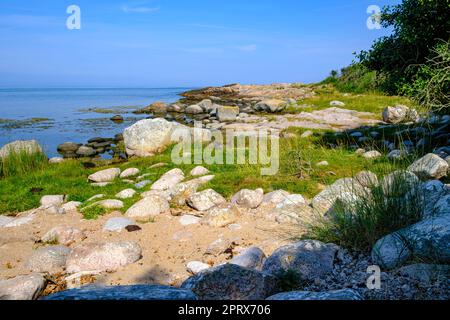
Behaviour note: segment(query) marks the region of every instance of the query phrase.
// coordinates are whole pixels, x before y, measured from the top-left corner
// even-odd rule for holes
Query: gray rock
[[[185,113],[188,114],[200,114],[204,113],[203,108],[198,105],[190,105],[192,106],[188,106],[185,110]]]
[[[180,219],[179,221],[182,226],[186,226],[195,224],[199,224],[201,220],[201,218],[195,216],[189,215],[183,215]]]
[[[450,277],[450,265],[420,264],[414,264],[412,265],[405,266],[396,271],[398,274],[404,277],[407,277],[416,281],[420,282],[425,285],[430,285],[435,282],[443,281],[447,281]]]
[[[217,117],[220,122],[231,122],[236,121],[236,119],[239,113],[239,108],[237,107],[223,106],[219,106],[217,109]]]
[[[75,201],[71,201],[66,203],[61,206],[62,209],[67,212],[70,211],[76,211],[82,204],[81,202]]]
[[[35,140],[21,141],[23,140],[18,140],[10,143],[6,144],[1,148],[0,149],[0,158],[4,158],[9,156],[12,153],[16,154],[21,153],[33,154],[34,153],[39,153],[43,152],[41,147],[39,143]]]
[[[19,276],[11,279],[0,281],[0,300],[36,300],[45,288],[47,282],[45,278],[40,274],[33,274],[25,276]]]
[[[378,185],[378,179],[377,175],[370,171],[361,171],[363,172],[359,172],[354,178],[361,186],[368,188],[370,188]]]
[[[410,171],[414,173],[422,179],[440,179],[446,176],[449,166],[447,162],[438,156],[434,154],[427,154],[427,155],[413,163],[408,169]]]
[[[277,289],[278,283],[276,278],[270,275],[254,270],[248,269],[232,264],[226,264],[220,266],[208,269],[186,280],[181,287],[185,289],[191,290],[197,295],[200,300],[262,300],[274,293]]]
[[[399,194],[403,194],[408,191],[420,187],[420,181],[418,177],[414,173],[407,171],[398,170],[393,172],[382,179],[381,184],[383,191],[386,196],[394,196]]]
[[[43,196],[40,200],[40,203],[42,207],[56,206],[59,207],[65,202],[66,198],[66,196],[64,195],[45,195],[47,196]]]
[[[153,182],[149,180],[144,180],[142,181],[141,181],[135,184],[134,187],[138,189],[142,189],[146,187],[146,186],[151,184]]]
[[[91,181],[95,183],[100,183],[111,182],[119,176],[121,172],[119,168],[110,168],[112,169],[108,169],[97,172],[93,174],[88,177],[89,181]]]
[[[188,272],[194,275],[195,275],[201,272],[210,268],[211,268],[211,266],[202,262],[198,261],[191,261],[193,262],[189,262],[186,266]]]
[[[141,300],[145,301],[156,300],[197,300],[196,296],[189,290],[157,285],[136,285],[132,286],[95,287],[91,287],[91,286],[78,289],[74,289],[60,292],[46,297],[42,300],[123,300]]]
[[[91,147],[85,146],[80,146],[76,152],[77,155],[81,157],[89,157],[93,156],[97,154],[97,151]]]
[[[345,103],[340,101],[331,101],[330,104],[331,107],[344,107],[345,105]]]
[[[307,240],[305,241],[301,241],[294,244],[285,246],[278,249],[269,257],[268,257],[263,266],[263,271],[275,275],[288,271],[293,271],[298,273],[302,280],[312,281],[317,278],[321,278],[332,272],[335,256],[339,248],[336,244],[325,244],[318,241]]]
[[[215,206],[225,203],[227,201],[219,194],[212,189],[208,189],[201,192],[196,193],[189,197],[186,202],[191,207],[196,210],[201,211],[206,211],[210,209]]]
[[[450,214],[445,214],[434,218],[426,219],[418,223],[386,236],[378,241],[374,246],[372,250],[372,258],[375,263],[385,268],[390,269],[400,266],[413,257],[423,259],[436,261],[436,263],[450,263],[450,229]]]
[[[52,164],[59,164],[65,161],[64,158],[60,157],[53,157],[49,159],[49,163]]]
[[[190,175],[193,176],[200,176],[207,175],[209,172],[209,170],[202,166],[198,166],[191,170]]]
[[[66,269],[68,273],[75,273],[83,271],[115,271],[122,267],[135,262],[141,258],[141,248],[136,242],[118,242],[114,243],[97,243],[85,244],[75,247],[67,260]]]
[[[108,210],[113,210],[120,209],[124,207],[124,203],[122,201],[113,199],[105,199],[107,200],[102,200],[93,204],[92,206],[96,205]]]
[[[103,229],[105,231],[116,232],[120,232],[124,230],[128,226],[136,225],[136,224],[133,220],[125,218],[119,217],[115,217],[117,218],[110,218],[106,223]]]
[[[418,115],[416,111],[412,110],[408,107],[403,105],[397,105],[397,106],[385,108],[382,115],[383,117],[383,121],[392,124],[396,124],[404,122],[416,122],[418,119]]]
[[[67,246],[72,244],[76,242],[84,240],[86,236],[83,231],[72,227],[62,226],[58,226],[53,228],[44,235],[41,239],[42,242],[47,243],[57,243],[61,245]]]
[[[312,222],[315,217],[314,209],[308,205],[303,203],[295,204],[286,204],[281,206],[281,204],[278,205],[267,214],[265,215],[265,219],[272,221],[275,221],[281,224],[297,224],[304,225]]]
[[[319,213],[323,214],[327,213],[330,209],[332,209],[336,201],[345,193],[349,193],[354,194],[358,196],[363,196],[367,194],[367,192],[363,186],[361,186],[357,180],[350,178],[344,178],[337,181],[333,184],[314,197],[312,201],[312,205],[315,211]]]
[[[238,265],[242,267],[252,269],[261,270],[266,257],[264,253],[260,248],[256,247],[251,247],[246,249],[242,252],[233,258],[229,263]]]
[[[339,290],[326,292],[315,292],[299,291],[280,293],[270,297],[265,300],[292,301],[305,301],[312,300],[316,301],[325,300],[330,300],[334,301],[341,300],[347,301],[358,300],[363,300],[363,298],[356,290],[348,289]]]
[[[392,151],[387,155],[388,159],[393,160],[397,160],[405,158],[408,154],[408,152],[404,150],[399,150],[397,149]]]
[[[253,108],[257,111],[261,111],[273,113],[283,111],[287,106],[287,105],[286,101],[275,99],[267,99],[257,103]]]
[[[125,170],[120,174],[120,178],[127,178],[135,176],[139,174],[140,172],[140,170],[136,168],[129,168]]]
[[[272,192],[271,192],[264,195],[263,199],[262,204],[263,205],[273,204],[276,205],[284,201],[288,197],[290,193],[286,191],[282,190],[277,190]]]
[[[147,222],[159,215],[170,210],[169,204],[167,200],[157,195],[150,195],[138,202],[128,209],[126,213],[125,212],[126,217],[133,218],[141,222]]]
[[[314,133],[314,132],[309,130],[307,131],[305,131],[301,136],[301,138],[307,138],[315,134]]]
[[[12,222],[14,219],[15,218],[0,215],[0,227],[4,227],[3,226],[8,224]]]
[[[129,156],[148,157],[164,151],[174,140],[172,140],[172,134],[178,129],[187,128],[175,122],[171,122],[160,118],[155,119],[147,119],[139,121],[133,125],[125,129],[123,134],[126,151]]]
[[[264,191],[262,189],[254,190],[243,189],[234,195],[231,200],[231,203],[247,208],[254,209],[256,208],[262,203],[264,195]]]
[[[128,189],[123,190],[115,195],[116,198],[123,199],[128,199],[134,197],[134,196],[136,193],[137,192],[133,189],[130,188]]]
[[[376,159],[382,157],[382,154],[380,152],[373,150],[371,151],[369,151],[363,154],[362,156],[367,159]]]
[[[168,190],[172,188],[182,181],[183,181],[185,177],[183,171],[179,169],[173,169],[164,174],[164,175],[152,185],[152,190],[157,190],[161,191]]]
[[[34,272],[50,272],[61,269],[65,266],[67,258],[71,252],[70,248],[63,246],[48,246],[50,247],[45,247],[35,250],[28,259],[26,266],[28,269]]]
[[[235,223],[240,215],[240,211],[235,205],[231,204],[222,204],[212,208],[206,213],[204,217],[201,221],[202,224],[207,225],[213,227],[219,227],[217,228],[225,227],[231,224]]]

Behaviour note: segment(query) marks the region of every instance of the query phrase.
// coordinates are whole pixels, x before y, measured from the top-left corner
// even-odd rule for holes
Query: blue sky
[[[388,30],[369,30],[366,26],[368,6],[374,4],[381,7],[388,4],[398,4],[400,0],[226,0],[141,0],[132,1],[122,0],[1,0],[0,5],[0,87],[162,87],[220,85],[237,82],[242,83],[307,82],[319,81],[329,74],[331,69],[337,69],[349,64],[353,58],[353,52],[369,48],[374,39],[386,34]],[[81,30],[70,30],[66,29],[67,7],[74,4],[81,8]]]

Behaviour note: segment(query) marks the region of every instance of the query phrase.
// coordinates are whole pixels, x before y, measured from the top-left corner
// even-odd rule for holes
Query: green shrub
[[[329,243],[335,243],[356,250],[370,250],[377,240],[389,234],[420,221],[424,208],[424,201],[420,181],[414,180],[402,171],[397,171],[398,173],[389,175],[390,184],[383,181],[379,184],[370,187],[365,195],[349,202],[339,201],[333,206],[332,213],[310,225],[307,237]]]
[[[358,93],[374,92],[378,91],[377,74],[375,71],[371,71],[359,63],[355,63],[341,70],[340,74],[336,71],[332,71],[330,76],[321,83],[324,84],[333,84],[335,88],[342,92],[353,93]]]
[[[412,96],[416,102],[428,108],[432,111],[445,114],[449,114],[450,110],[450,40],[448,41],[443,41],[436,46],[433,50],[434,54],[432,58],[427,59],[427,63],[421,65],[416,75],[412,84],[407,84],[402,87],[402,93]]]
[[[42,169],[48,166],[48,159],[46,155],[42,152],[38,151],[33,153],[30,153],[25,150],[21,151],[15,151],[11,150],[8,156],[4,157],[0,157],[0,178],[5,178],[13,176],[18,176],[29,173],[33,171]]]

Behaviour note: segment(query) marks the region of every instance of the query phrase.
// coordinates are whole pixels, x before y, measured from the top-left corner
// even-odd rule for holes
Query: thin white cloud
[[[252,52],[257,50],[257,45],[255,44],[248,44],[250,45],[237,46],[234,48],[240,51],[247,52]]]
[[[60,20],[54,17],[44,16],[23,15],[13,14],[8,15],[0,15],[0,27],[15,28],[26,28],[49,27],[53,27],[59,25],[64,22],[64,20]]]
[[[160,10],[160,8],[159,6],[155,7],[139,6],[135,6],[123,5],[122,7],[122,11],[126,13],[151,13],[156,12]]]

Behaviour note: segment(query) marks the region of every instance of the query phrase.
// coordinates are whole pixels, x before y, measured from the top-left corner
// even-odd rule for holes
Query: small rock
[[[206,211],[210,209],[215,206],[225,203],[227,201],[219,194],[212,189],[208,189],[201,192],[196,193],[187,199],[187,204],[194,209],[200,211]]]
[[[115,243],[94,243],[81,245],[73,249],[67,260],[66,269],[68,273],[75,273],[83,271],[115,271],[122,267],[137,261],[141,258],[141,248],[136,242],[117,242]]]
[[[64,195],[45,195],[47,196],[43,196],[40,200],[40,203],[42,207],[56,206],[59,207],[65,202],[66,198],[66,196]]]
[[[133,189],[127,189],[123,190],[114,196],[117,198],[122,199],[126,199],[133,198],[136,193],[137,192]]]
[[[110,168],[112,169],[108,169],[97,172],[93,174],[88,177],[89,181],[91,181],[95,183],[102,183],[111,182],[119,176],[121,172],[119,168]]]
[[[159,215],[170,210],[169,204],[167,200],[159,196],[155,195],[151,195],[138,202],[128,209],[125,215],[130,218],[134,218],[138,221],[143,222],[147,222]]]
[[[152,185],[152,190],[157,190],[162,191],[167,190],[172,188],[179,183],[184,180],[185,177],[183,172],[179,169],[173,169],[166,173],[157,181]]]
[[[305,132],[301,135],[301,138],[307,138],[313,135],[314,133],[315,132],[309,130]]]
[[[80,230],[72,227],[62,226],[58,226],[53,228],[44,235],[41,239],[42,242],[47,243],[57,243],[65,246],[69,246],[75,242],[84,240],[87,236]]]
[[[376,159],[381,157],[383,155],[379,152],[374,150],[373,151],[369,151],[363,154],[362,156],[367,159]]]
[[[75,211],[83,204],[80,202],[76,201],[73,201],[66,203],[61,206],[61,208],[67,212],[71,211]]]
[[[193,169],[192,170],[190,173],[191,176],[200,176],[207,175],[209,172],[210,171],[202,166],[198,166]]]
[[[181,225],[186,226],[200,223],[201,218],[190,215],[185,215],[181,217],[179,221]]]
[[[106,223],[103,229],[105,231],[116,232],[120,232],[124,230],[127,226],[131,226],[137,224],[132,220],[127,218],[117,217],[115,218],[110,218]]]
[[[64,158],[60,157],[53,157],[49,159],[49,163],[52,164],[59,164],[63,162],[64,162]]]
[[[224,204],[217,206],[210,209],[200,223],[213,227],[225,227],[230,224],[235,223],[240,215],[239,209],[233,205]]]
[[[256,247],[250,247],[252,248],[248,248],[232,259],[229,263],[238,265],[242,267],[252,269],[261,270],[266,257],[264,253],[260,248]]]
[[[149,180],[142,180],[144,181],[140,181],[140,182],[135,184],[134,187],[138,189],[142,189],[146,187],[146,186],[151,184],[153,182]]]
[[[140,172],[140,170],[136,168],[129,168],[125,170],[120,174],[120,178],[127,178],[135,176],[139,174]]]
[[[244,207],[254,209],[258,207],[262,202],[263,201],[264,193],[262,190],[253,190],[243,189],[234,195],[231,200],[231,203]]]
[[[201,272],[210,268],[211,268],[211,266],[202,262],[196,261],[191,261],[193,262],[189,262],[186,267],[187,267],[187,271],[192,274],[195,275]]]
[[[427,155],[413,163],[407,170],[414,172],[418,176],[423,179],[440,179],[446,176],[449,166],[447,162],[438,156],[434,154],[427,154]]]
[[[25,276],[19,276],[11,279],[0,281],[0,300],[34,300],[38,298],[45,288],[47,282],[45,278],[40,274],[32,274]]]
[[[330,104],[331,107],[344,107],[345,105],[345,103],[340,101],[331,101]]]
[[[326,161],[322,161],[318,163],[315,165],[318,167],[324,167],[329,166],[329,163]]]
[[[67,258],[71,251],[70,249],[64,246],[49,246],[34,251],[29,258],[25,266],[30,270],[34,272],[50,272],[61,269],[65,266]]]

